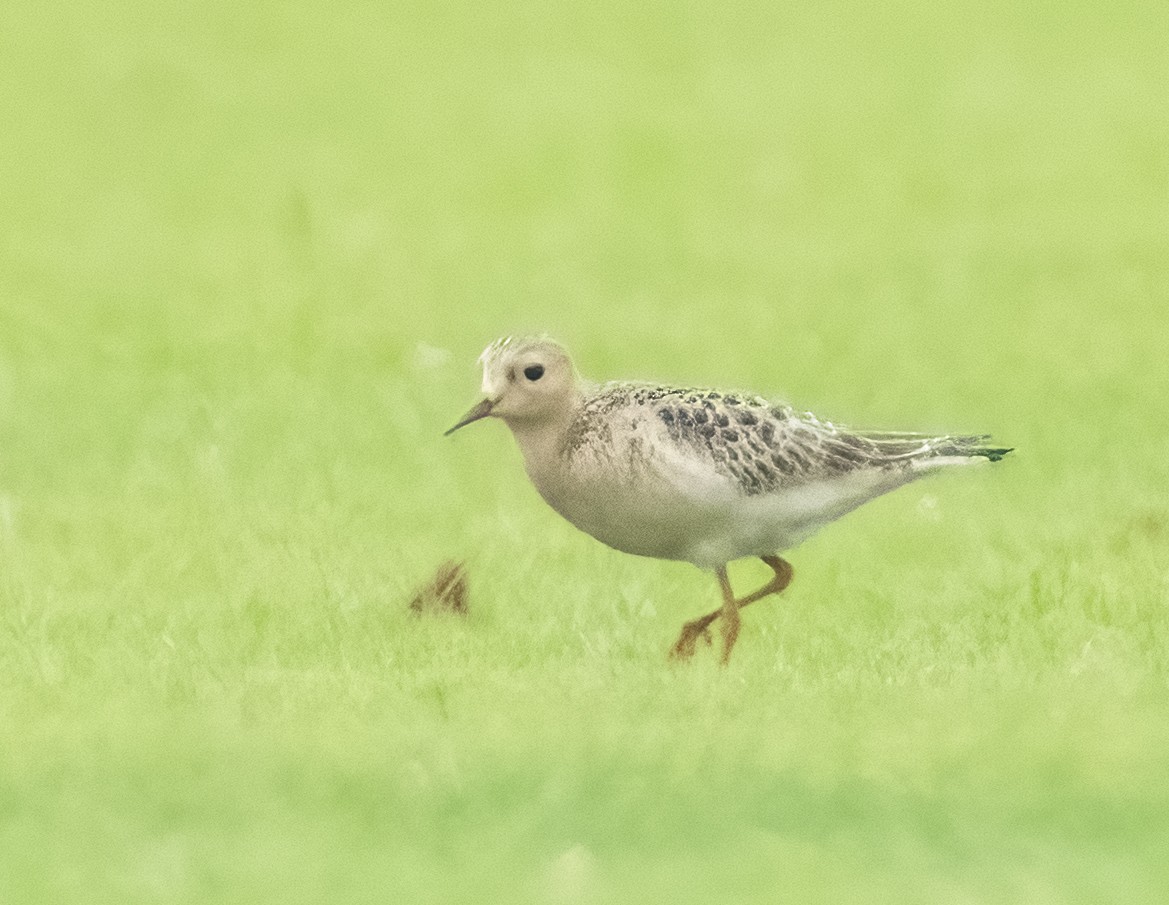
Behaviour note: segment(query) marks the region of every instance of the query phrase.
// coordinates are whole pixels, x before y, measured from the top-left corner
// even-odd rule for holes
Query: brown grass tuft
[[[418,615],[438,613],[453,613],[466,616],[468,609],[468,588],[465,564],[448,559],[440,565],[432,579],[419,589],[409,604],[409,609]]]

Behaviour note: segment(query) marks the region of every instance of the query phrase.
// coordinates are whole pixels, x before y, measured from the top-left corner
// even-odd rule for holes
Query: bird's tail
[[[923,451],[911,458],[911,468],[921,474],[952,467],[999,461],[1012,451],[1012,448],[990,445],[988,435],[978,436],[954,436],[934,438]]]
[[[907,462],[917,469],[928,470],[953,464],[968,464],[978,461],[997,462],[1014,449],[991,445],[989,435],[958,435],[934,436],[915,433],[885,432],[866,432],[858,435],[868,445],[872,458],[876,461],[888,465]]]
[[[993,462],[999,461],[1015,449],[988,445],[988,441],[992,438],[988,435],[977,435],[939,438],[937,445],[932,448],[930,457],[948,457],[971,458],[981,457]]]

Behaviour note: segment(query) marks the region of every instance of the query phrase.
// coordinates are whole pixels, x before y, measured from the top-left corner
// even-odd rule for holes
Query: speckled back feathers
[[[754,395],[628,382],[602,384],[586,395],[564,442],[570,456],[574,448],[612,446],[611,428],[614,412],[641,412],[662,424],[668,437],[682,452],[706,461],[720,473],[732,479],[744,495],[753,496],[844,474],[864,468],[907,469],[923,459],[944,456],[984,456],[996,461],[1007,451],[980,446],[985,436],[931,436],[923,434],[852,431],[820,420],[810,413],[797,413],[791,406]]]

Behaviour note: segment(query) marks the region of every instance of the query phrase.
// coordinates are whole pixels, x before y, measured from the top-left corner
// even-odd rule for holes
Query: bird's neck
[[[531,421],[509,421],[508,425],[522,453],[528,474],[539,484],[540,476],[557,469],[567,436],[578,411],[580,399],[573,399],[571,404],[563,406],[551,416]]]

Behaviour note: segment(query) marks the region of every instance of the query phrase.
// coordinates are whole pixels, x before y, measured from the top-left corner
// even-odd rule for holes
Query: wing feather
[[[684,452],[731,479],[747,495],[765,494],[863,470],[911,469],[929,458],[984,457],[995,461],[1011,450],[988,446],[986,435],[934,435],[922,433],[854,430],[823,421],[809,412],[799,413],[786,403],[769,401],[761,397],[708,390],[625,384],[620,386],[624,404],[648,408],[663,427],[665,435]]]

